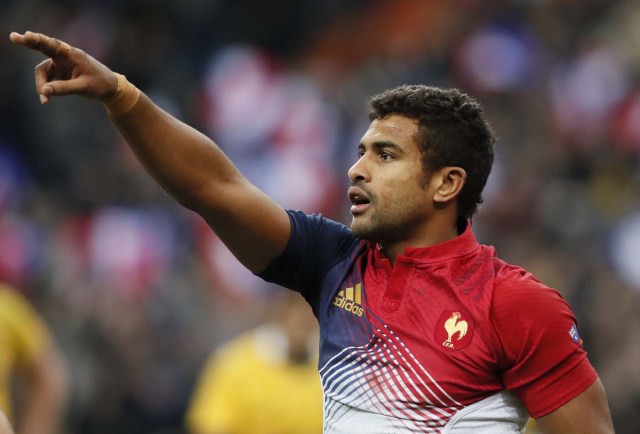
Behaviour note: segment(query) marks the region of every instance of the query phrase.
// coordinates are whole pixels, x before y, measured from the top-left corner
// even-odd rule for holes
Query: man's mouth
[[[369,206],[371,202],[368,196],[365,192],[360,189],[356,187],[351,187],[348,191],[348,197],[352,205],[350,209],[351,213],[354,215],[363,213]]]

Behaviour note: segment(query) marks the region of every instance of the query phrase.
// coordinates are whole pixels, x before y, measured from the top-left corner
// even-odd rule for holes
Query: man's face
[[[384,244],[409,241],[426,227],[433,212],[433,192],[428,183],[422,168],[421,155],[416,139],[418,131],[418,123],[412,119],[398,115],[392,115],[385,118],[373,121],[358,146],[359,160],[347,171],[352,184],[348,192],[351,203],[352,222],[351,229],[356,236]]]

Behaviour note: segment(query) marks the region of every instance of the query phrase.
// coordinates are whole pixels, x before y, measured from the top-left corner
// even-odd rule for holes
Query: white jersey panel
[[[443,430],[441,434],[522,434],[529,417],[524,406],[514,393],[509,391],[504,391],[466,407],[452,417]]]
[[[444,427],[424,425],[420,427],[413,421],[395,418],[375,413],[359,410],[349,406],[342,406],[342,418],[325,420],[324,434],[398,434],[421,433],[456,434],[522,434],[527,421],[529,417],[524,407],[512,392],[502,392],[464,408],[454,415]]]

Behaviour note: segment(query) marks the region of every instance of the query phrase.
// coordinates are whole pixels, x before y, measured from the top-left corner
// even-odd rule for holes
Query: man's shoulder
[[[326,216],[321,213],[308,213],[298,210],[287,210],[289,217],[292,222],[294,229],[317,228],[322,228],[328,230],[332,230],[341,232],[347,235],[352,235],[351,230],[347,225],[336,220]]]
[[[508,289],[524,291],[554,290],[541,282],[534,274],[520,266],[509,263],[495,256],[493,257],[493,265],[495,273],[495,284],[496,288],[501,290]]]
[[[351,230],[347,225],[318,213],[312,214],[308,214],[301,211],[288,210],[292,225],[292,237],[290,242],[308,247],[312,246],[314,250],[321,252],[329,252],[333,258],[342,258],[358,245],[363,245],[367,243],[353,234]]]
[[[497,258],[494,262],[495,274],[494,290],[492,303],[494,311],[505,311],[510,312],[521,311],[524,316],[535,312],[537,314],[562,307],[568,309],[568,305],[559,290],[551,287],[542,282],[530,272],[519,266],[507,263]]]

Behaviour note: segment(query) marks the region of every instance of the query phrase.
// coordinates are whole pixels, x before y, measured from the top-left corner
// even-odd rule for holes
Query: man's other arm
[[[604,388],[599,378],[595,383],[580,394],[556,410],[547,415],[536,420],[541,431],[545,434],[613,434],[614,430]]]

